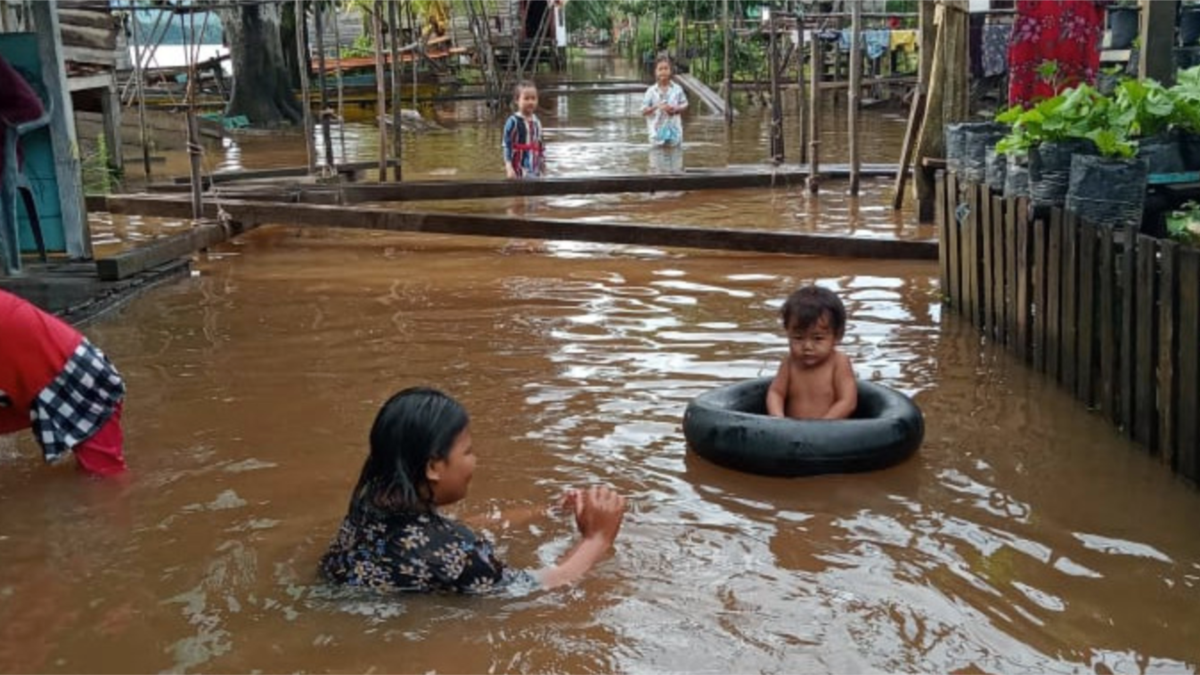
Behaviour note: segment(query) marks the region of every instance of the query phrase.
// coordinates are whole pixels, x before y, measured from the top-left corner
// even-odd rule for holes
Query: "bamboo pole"
[[[330,125],[327,95],[326,64],[324,38],[323,11],[323,4],[318,2],[313,5],[318,57],[318,82],[320,90],[320,116],[325,155],[325,164],[326,170],[331,170],[334,165],[333,146]]]
[[[382,0],[375,0],[374,4],[373,21],[375,68],[375,75],[377,95],[376,108],[376,119],[378,128],[379,144],[378,182],[382,183],[387,180],[387,151],[388,153],[386,114],[385,74],[383,60],[383,44],[382,37],[383,11]]]
[[[158,42],[162,37],[155,38],[164,14],[168,14],[168,25],[175,14],[169,14],[165,12],[159,12],[155,19],[155,23],[152,25],[150,33],[147,37],[146,43],[153,46],[155,48],[150,50],[143,49],[141,59],[148,63],[157,47]],[[129,90],[131,86],[135,87],[135,84],[127,81],[121,92],[121,101],[123,105],[126,101],[126,96],[131,96]],[[136,7],[130,8],[131,15],[136,23]],[[165,35],[165,28],[162,34]],[[135,31],[138,26],[134,26]]]
[[[909,168],[912,163],[916,144],[920,134],[925,111],[933,53],[936,48],[936,28],[934,20],[936,6],[930,2],[921,2],[919,17],[920,48],[917,85],[912,100],[895,181],[893,199],[893,210],[902,209],[906,186],[909,175]],[[913,172],[920,171],[920,167],[913,167]]]
[[[914,182],[920,222],[931,222],[933,218],[934,190],[932,173],[924,167],[923,158],[943,157],[945,150],[943,125],[964,119],[966,112],[966,75],[969,71],[966,48],[968,15],[966,0],[940,0],[935,16],[937,31],[936,43],[930,68],[928,95],[926,99],[925,112],[914,161]]]
[[[400,81],[400,60],[397,5],[396,0],[390,0],[388,14],[389,35],[391,40],[391,51],[392,123],[393,155],[396,161],[393,168],[393,179],[398,182],[401,180],[401,156],[402,144],[401,123],[402,119]],[[416,60],[414,53],[414,68]]]
[[[731,54],[731,41],[732,27],[730,23],[729,0],[723,0],[722,4],[723,20],[724,48],[723,85],[725,104],[724,114],[726,126],[731,127],[733,120]]]
[[[187,138],[192,218],[196,220],[203,218],[203,206],[200,158],[199,131],[195,108],[196,81],[197,81],[194,59],[188,59],[188,82],[186,92],[187,107],[186,105]],[[191,37],[195,40],[194,21],[194,14],[191,14]],[[183,26],[183,19],[180,15],[181,29]]]
[[[139,126],[139,137],[142,153],[145,182],[148,184],[151,180],[151,167],[150,152],[148,144],[145,110],[145,101],[143,83],[144,73],[141,65],[142,49],[139,37],[139,21],[135,12],[131,12],[132,38],[134,42],[134,51],[135,61],[134,66],[135,88],[135,95],[137,99]]]
[[[859,139],[859,110],[861,94],[862,56],[861,43],[861,3],[852,1],[851,6],[850,74],[849,72],[850,85],[848,89],[849,158],[850,162],[849,193],[856,196],[859,192],[860,168]]]
[[[315,150],[313,142],[313,127],[311,117],[309,78],[309,58],[304,37],[306,20],[303,0],[294,0],[295,34],[296,32],[298,65],[301,89],[302,122],[304,130],[307,166],[310,174],[315,172]]]

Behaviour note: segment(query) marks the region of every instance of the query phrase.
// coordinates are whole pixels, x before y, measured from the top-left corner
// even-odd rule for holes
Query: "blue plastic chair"
[[[26,174],[18,164],[18,147],[23,136],[48,125],[53,113],[52,101],[46,94],[44,86],[25,72],[21,72],[42,101],[44,113],[38,118],[24,123],[9,125],[0,120],[5,138],[4,151],[5,155],[3,174],[0,178],[0,256],[5,274],[12,276],[21,273],[21,252],[17,206],[17,194],[21,197],[41,260],[47,262],[47,252],[32,186]]]

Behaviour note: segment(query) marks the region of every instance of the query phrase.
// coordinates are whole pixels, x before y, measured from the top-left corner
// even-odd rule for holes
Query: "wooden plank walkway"
[[[558,177],[524,181],[498,179],[369,183],[315,183],[293,180],[282,183],[263,183],[262,178],[282,178],[303,176],[308,170],[287,168],[240,172],[240,176],[228,174],[215,174],[211,179],[221,184],[222,193],[239,193],[247,199],[312,203],[330,203],[330,192],[338,192],[337,203],[443,200],[588,194],[641,193],[719,189],[796,188],[803,186],[810,174],[807,168],[788,167],[736,166],[710,169],[695,169],[676,175],[621,174],[600,176]],[[894,177],[897,167],[893,164],[867,164],[862,166],[861,175],[868,177]],[[162,193],[178,193],[190,191],[185,179],[176,178],[172,183],[150,185],[147,190]],[[819,174],[825,179],[846,178],[851,173],[848,164],[823,165]]]
[[[928,240],[903,240],[682,226],[587,222],[439,212],[404,212],[382,207],[307,204],[222,200],[220,207],[241,227],[269,224],[304,227],[351,228],[510,238],[586,241],[602,243],[836,257],[912,260],[935,260],[939,251],[936,242]],[[90,206],[115,213],[187,219],[191,217],[190,200],[185,196],[147,195],[113,195],[93,199]],[[217,204],[210,202],[206,204],[206,217],[217,217]]]
[[[675,74],[674,79],[683,88],[695,96],[717,116],[725,116],[725,104],[723,98],[693,76],[689,74]]]

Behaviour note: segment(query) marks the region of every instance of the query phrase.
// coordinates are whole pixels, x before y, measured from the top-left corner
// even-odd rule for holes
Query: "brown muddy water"
[[[754,189],[644,194],[572,195],[558,197],[391,203],[388,207],[405,210],[472,212],[591,221],[663,224],[839,234],[883,238],[933,238],[933,228],[918,225],[910,199],[899,212],[890,208],[893,178],[863,178],[860,198],[846,196],[847,181],[828,179],[817,196],[800,189]],[[538,113],[546,128],[548,170],[555,176],[643,173],[650,171],[650,157],[639,93],[581,93],[542,95]],[[495,118],[482,101],[453,101],[424,107],[421,114],[445,127],[440,131],[403,134],[403,179],[407,180],[499,179],[504,176],[500,146],[504,117]],[[686,119],[684,165],[690,168],[767,166],[770,117],[768,107],[747,104],[748,97],[739,93],[740,112],[731,129],[694,99]],[[305,165],[305,149],[301,136],[207,141],[203,163],[207,173]],[[898,162],[908,109],[893,103],[863,110],[860,145],[863,163],[892,164]],[[826,92],[821,113],[821,157],[824,164],[848,162],[845,93]],[[377,161],[379,136],[374,125],[351,123],[332,130],[335,161]],[[638,71],[626,62],[598,59],[577,60],[564,77],[573,81],[636,80]],[[794,92],[785,92],[785,166],[795,168],[799,159],[797,144],[799,123]],[[156,177],[189,175],[186,155],[166,152],[166,164],[155,165]],[[323,162],[323,141],[318,130],[315,139],[319,162]],[[367,171],[362,180],[374,181],[378,172]],[[131,164],[130,178],[141,178],[137,168]],[[140,157],[140,150],[127,150],[127,156]]]
[[[46,468],[30,439],[7,437],[0,461],[0,670],[7,672],[371,672],[1193,672],[1198,662],[1200,547],[1194,525],[1200,497],[1039,375],[978,341],[970,327],[941,312],[932,265],[739,255],[555,243],[515,255],[498,240],[267,228],[208,254],[191,279],[154,290],[87,328],[127,376],[128,480],[90,481],[69,466]],[[367,430],[378,405],[396,389],[415,384],[439,385],[469,407],[481,463],[461,516],[545,503],[567,487],[608,482],[631,497],[631,508],[613,556],[574,588],[517,598],[345,597],[319,584],[314,567],[339,522],[365,452]],[[927,439],[918,454],[898,467],[869,474],[789,480],[749,476],[718,468],[687,453],[679,425],[686,402],[712,386],[769,373],[786,348],[775,317],[778,304],[793,287],[814,280],[839,290],[852,315],[845,346],[860,374],[913,394],[927,416]],[[574,540],[569,522],[490,528],[511,564],[533,568],[551,562]]]
[[[0,672],[885,672],[1108,673],[1195,672],[1200,661],[1200,543],[1195,526],[1200,496],[1041,376],[979,340],[973,329],[941,309],[935,264],[749,255],[555,242],[515,245],[505,240],[271,227],[254,231],[199,258],[192,278],[147,292],[86,328],[126,375],[129,474],[124,481],[90,481],[69,466],[45,467],[31,438],[0,436]],[[455,512],[463,516],[546,503],[568,487],[608,482],[630,496],[630,510],[613,556],[573,588],[519,597],[350,597],[321,585],[314,567],[341,519],[366,451],[367,430],[379,405],[395,390],[418,383],[442,387],[468,406],[480,461],[470,497]],[[927,437],[919,453],[898,467],[867,474],[786,480],[749,476],[716,467],[688,453],[679,425],[688,400],[711,387],[769,373],[787,348],[775,314],[780,301],[797,285],[815,281],[839,290],[851,314],[845,345],[860,375],[911,393],[926,415]],[[783,191],[748,191],[534,203],[534,209],[672,222],[736,222],[870,236],[916,236],[910,221],[881,208],[882,190],[857,200],[822,195],[819,202]],[[531,568],[550,563],[574,541],[570,522],[551,520],[489,527],[510,564]],[[467,175],[493,175],[493,160],[448,136],[413,152],[427,177],[449,165]],[[106,247],[177,231],[181,223],[103,216],[92,220]],[[688,161],[753,162],[766,144],[745,115],[737,122],[751,144],[688,153]],[[640,144],[640,126],[612,113],[618,136]],[[304,153],[280,148],[260,161],[293,165]],[[499,146],[494,123],[459,130]],[[493,201],[449,208],[530,208]],[[688,139],[705,139],[691,118]],[[578,97],[571,111],[600,100]]]

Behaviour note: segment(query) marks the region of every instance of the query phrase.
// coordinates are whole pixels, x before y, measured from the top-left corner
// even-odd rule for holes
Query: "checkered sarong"
[[[116,406],[124,397],[125,387],[122,378],[108,358],[85,338],[76,349],[54,381],[42,390],[32,405],[31,418],[34,435],[42,447],[45,460],[51,462],[95,434],[110,418]]]

